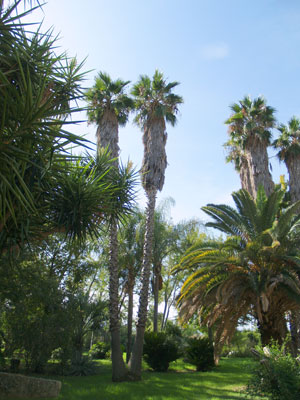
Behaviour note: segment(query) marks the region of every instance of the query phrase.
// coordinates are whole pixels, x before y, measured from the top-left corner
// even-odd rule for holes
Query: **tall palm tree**
[[[200,315],[202,323],[216,326],[215,345],[215,356],[217,361],[223,345],[232,336],[240,318],[250,313],[256,318],[261,336],[262,343],[267,346],[273,338],[281,343],[287,333],[286,314],[291,311],[300,309],[300,282],[299,278],[300,264],[299,250],[300,234],[300,219],[294,215],[299,202],[281,211],[281,204],[284,193],[277,188],[268,198],[260,187],[255,201],[245,189],[234,193],[233,198],[237,209],[224,205],[209,205],[202,208],[214,221],[207,224],[229,235],[225,241],[208,241],[192,247],[181,260],[175,270],[188,270],[192,272],[182,287],[179,303],[181,317],[186,320],[196,313]]]
[[[135,121],[143,130],[144,155],[141,170],[142,184],[147,196],[146,223],[146,227],[143,256],[142,273],[142,286],[140,295],[136,337],[130,361],[130,372],[135,379],[141,379],[141,370],[143,346],[144,334],[147,314],[149,283],[151,262],[154,219],[154,215],[157,191],[161,191],[163,187],[167,162],[165,147],[167,139],[166,128],[166,122],[170,122],[173,127],[176,122],[176,115],[178,112],[178,105],[183,102],[182,97],[172,93],[172,89],[178,85],[178,82],[173,82],[167,83],[162,73],[156,70],[152,80],[146,75],[141,76],[139,81],[133,86],[132,93],[135,98],[137,113]]]
[[[119,125],[124,126],[127,122],[129,113],[133,106],[133,100],[125,94],[125,89],[129,82],[118,79],[113,81],[107,73],[100,72],[95,80],[95,85],[87,91],[86,96],[89,105],[88,112],[88,121],[97,124],[97,131],[98,151],[105,149],[109,149],[116,171],[119,166],[118,155],[119,157],[118,132]],[[123,359],[120,341],[119,300],[118,250],[117,226],[118,222],[113,215],[109,225],[110,238],[110,249],[109,266],[110,278],[109,282],[110,312],[110,323],[112,358],[112,377],[113,381],[119,381],[125,379],[127,372]]]
[[[234,160],[241,172],[242,184],[242,188],[245,188],[255,199],[259,185],[263,186],[268,197],[273,190],[274,184],[269,169],[269,163],[268,159],[267,148],[270,144],[271,136],[271,130],[275,125],[274,108],[267,106],[264,97],[259,97],[252,101],[248,95],[244,99],[232,105],[231,109],[233,113],[225,123],[229,125],[229,130],[230,140],[224,145],[230,148],[229,161]],[[248,169],[248,173],[244,171]]]
[[[280,151],[278,153],[278,158],[285,163],[288,171],[289,177],[289,187],[291,199],[292,203],[300,200],[300,119],[293,117],[288,123],[288,125],[281,124],[278,128],[280,132],[279,138],[274,141],[273,146]]]
[[[278,154],[278,158],[286,164],[289,176],[289,190],[291,202],[293,203],[300,200],[300,119],[293,116],[287,125],[281,124],[278,128],[280,135],[273,143],[274,148],[279,150]],[[297,354],[300,347],[300,312],[295,312],[291,314],[291,335],[294,348],[294,353]]]

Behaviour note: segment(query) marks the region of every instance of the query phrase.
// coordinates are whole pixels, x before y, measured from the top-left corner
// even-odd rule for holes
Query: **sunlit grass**
[[[98,361],[99,368],[97,375],[86,377],[57,377],[62,383],[62,390],[57,400],[108,400],[112,399],[133,400],[205,400],[209,399],[214,400],[228,399],[232,400],[246,398],[241,393],[241,389],[245,386],[249,377],[249,366],[254,361],[247,359],[222,359],[219,366],[214,370],[207,372],[196,372],[192,365],[185,363],[181,360],[171,364],[169,373],[157,373],[146,370],[143,373],[141,382],[133,382],[111,383],[111,364],[108,360]]]

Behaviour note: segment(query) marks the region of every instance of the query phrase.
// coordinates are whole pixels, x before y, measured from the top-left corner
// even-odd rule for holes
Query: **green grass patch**
[[[250,359],[244,359],[233,358],[229,359],[222,359],[219,366],[213,370],[208,372],[196,372],[192,365],[185,363],[181,360],[171,363],[169,372],[163,373],[157,373],[146,370],[143,373],[141,382],[133,382],[111,383],[111,362],[107,360],[98,361],[99,368],[97,375],[86,377],[51,377],[62,381],[62,390],[57,400],[111,400],[115,399],[130,400],[205,400],[209,399],[214,400],[228,399],[229,400],[242,399],[246,397],[240,393],[241,389],[245,386],[249,378],[249,366],[255,362]]]

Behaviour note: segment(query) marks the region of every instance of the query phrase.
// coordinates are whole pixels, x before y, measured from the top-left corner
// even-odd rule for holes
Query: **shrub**
[[[146,332],[144,339],[144,348],[143,352],[145,360],[151,368],[155,371],[167,371],[169,366],[170,362],[174,361],[180,357],[179,349],[177,343],[171,339],[168,339],[166,334],[162,332]]]
[[[76,376],[87,376],[92,375],[96,373],[96,367],[93,361],[92,361],[87,357],[83,357],[72,361],[72,363],[69,371],[69,375]]]
[[[280,346],[274,342],[270,347],[256,347],[256,354],[260,360],[258,364],[252,369],[252,376],[247,386],[246,393],[251,396],[266,396],[271,400],[280,400],[284,399],[295,400],[300,400],[300,368],[296,359],[292,357],[287,350],[285,344]]]
[[[196,366],[197,371],[206,371],[214,367],[214,349],[208,338],[191,338],[188,340],[188,344],[185,351],[186,359],[191,364]]]
[[[110,349],[110,345],[104,342],[98,342],[94,344],[93,344],[90,350],[89,351],[89,356],[93,359],[104,359],[106,358],[106,354]]]
[[[60,347],[54,350],[53,351],[51,355],[51,359],[54,360],[58,361],[57,368],[55,368],[55,373],[63,375],[65,374],[69,365],[69,362],[71,357],[71,353],[70,348],[66,346],[67,347]]]

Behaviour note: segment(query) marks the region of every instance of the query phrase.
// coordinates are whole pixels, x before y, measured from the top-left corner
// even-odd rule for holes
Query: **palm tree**
[[[224,342],[231,339],[240,318],[250,313],[256,318],[263,346],[269,344],[272,339],[282,342],[287,333],[286,316],[288,312],[300,309],[300,282],[299,278],[300,264],[299,250],[300,234],[300,218],[294,216],[299,202],[281,211],[281,204],[284,193],[277,188],[268,198],[265,194],[263,188],[259,188],[256,201],[244,190],[234,193],[233,198],[237,209],[224,205],[208,205],[202,209],[215,221],[206,224],[228,235],[227,239],[223,241],[211,240],[191,248],[182,259],[175,270],[189,270],[191,274],[183,285],[179,299],[180,315],[185,320],[189,319],[194,313],[198,313],[202,324],[216,327],[215,340],[215,355],[217,362]]]
[[[281,124],[278,128],[280,132],[279,138],[274,141],[273,146],[280,151],[278,153],[278,158],[285,163],[289,174],[289,185],[291,200],[293,202],[300,200],[300,133],[300,119],[293,117],[288,123],[288,125]]]
[[[278,154],[278,158],[286,164],[289,176],[289,190],[291,202],[293,203],[300,200],[300,188],[299,184],[300,180],[300,120],[294,116],[288,123],[288,125],[281,124],[278,128],[280,135],[273,143],[274,148],[279,150]],[[294,353],[297,354],[300,344],[300,313],[291,313],[291,335],[294,348]]]
[[[178,85],[178,82],[173,82],[167,83],[163,76],[163,74],[156,70],[152,80],[146,75],[141,76],[139,81],[135,84],[131,92],[135,96],[137,113],[135,120],[138,125],[143,129],[143,133],[144,154],[141,171],[142,177],[142,184],[147,196],[146,225],[142,270],[142,286],[140,295],[136,337],[130,361],[130,370],[133,377],[137,379],[141,379],[141,369],[144,334],[147,314],[149,283],[152,252],[152,246],[154,222],[154,215],[157,191],[161,191],[163,187],[165,170],[167,165],[167,160],[165,148],[167,139],[166,128],[166,122],[170,122],[173,127],[176,122],[176,115],[178,112],[178,105],[182,103],[183,99],[179,96],[172,93],[172,89]]]
[[[95,85],[87,91],[86,96],[89,105],[88,112],[88,118],[89,122],[97,124],[97,130],[98,152],[102,149],[109,149],[116,170],[120,162],[118,162],[119,151],[118,140],[118,131],[119,125],[124,126],[127,122],[129,113],[133,106],[133,100],[126,95],[124,91],[129,82],[118,79],[113,81],[107,73],[100,72],[95,80]],[[123,359],[120,341],[119,300],[118,252],[117,221],[112,215],[109,228],[110,236],[110,247],[109,268],[110,278],[109,282],[111,347],[112,351],[112,377],[113,381],[119,381],[125,379],[127,372]]]
[[[233,162],[234,164],[235,170],[239,173],[242,190],[243,189],[247,190],[253,197],[255,197],[252,190],[251,180],[250,175],[250,171],[247,158],[242,148],[242,144],[239,138],[231,137],[224,145],[225,148],[228,154],[226,158],[226,162]]]
[[[274,184],[269,169],[269,163],[268,159],[267,148],[270,144],[271,136],[271,129],[275,126],[274,109],[267,105],[263,97],[258,97],[252,101],[247,95],[245,98],[238,103],[232,104],[231,109],[234,114],[224,123],[229,124],[229,130],[230,140],[225,145],[229,150],[229,161],[233,160],[241,173],[242,187],[246,189],[255,199],[259,184],[263,186],[268,197],[273,190]]]

